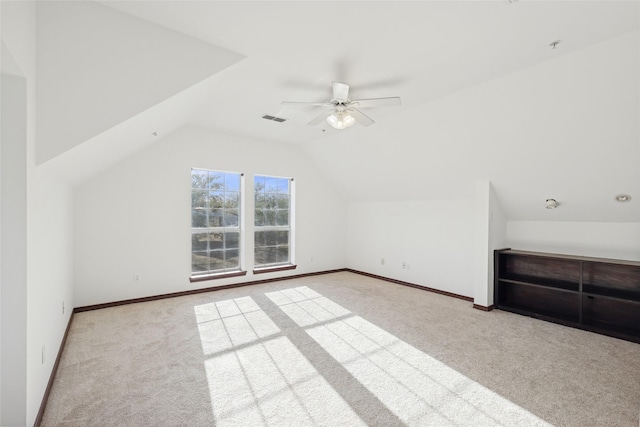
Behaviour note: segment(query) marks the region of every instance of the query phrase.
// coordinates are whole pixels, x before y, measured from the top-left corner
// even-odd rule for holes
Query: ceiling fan
[[[307,102],[283,101],[281,105],[304,106],[330,107],[330,109],[325,111],[309,122],[308,125],[316,125],[325,120],[333,127],[337,129],[344,129],[353,126],[356,122],[363,126],[368,126],[374,123],[372,119],[360,111],[358,108],[371,108],[376,107],[401,106],[401,101],[400,97],[369,98],[367,99],[349,99],[349,85],[347,84],[333,81],[332,85],[333,97],[330,101],[322,102]]]

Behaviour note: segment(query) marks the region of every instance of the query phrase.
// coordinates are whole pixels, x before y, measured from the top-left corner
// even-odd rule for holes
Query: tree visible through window
[[[242,229],[240,220],[241,206],[241,173],[236,173],[197,169],[192,169],[191,173],[192,201],[192,275],[199,275],[240,270],[240,246]]]
[[[289,178],[284,178],[255,175],[254,180],[255,203],[254,234],[254,266],[258,268],[290,264],[292,263],[291,257],[292,211],[292,188],[293,180]]]

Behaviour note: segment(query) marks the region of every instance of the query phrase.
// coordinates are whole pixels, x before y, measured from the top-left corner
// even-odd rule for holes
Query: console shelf
[[[640,343],[640,262],[553,254],[505,249],[494,252],[494,304],[496,308]]]

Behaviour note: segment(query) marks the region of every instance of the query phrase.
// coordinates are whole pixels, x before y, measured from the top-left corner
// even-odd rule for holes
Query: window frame
[[[296,269],[295,260],[295,179],[292,177],[287,177],[263,174],[253,174],[253,181],[254,186],[253,191],[254,204],[253,209],[254,218],[253,225],[253,263],[254,261],[253,273],[257,274]],[[288,181],[288,223],[286,226],[272,225],[257,225],[256,186],[256,179],[260,178],[283,179]],[[284,230],[288,231],[288,257],[287,261],[264,264],[256,264],[256,249],[261,246],[256,245],[256,232],[261,231],[282,231]],[[281,194],[276,191],[276,195]],[[261,247],[267,247],[266,245]]]
[[[200,281],[246,275],[244,256],[245,249],[244,244],[245,228],[245,174],[241,172],[230,171],[206,168],[192,167],[190,171],[190,186],[192,199],[190,220],[191,224],[191,252],[190,282],[196,282]],[[194,171],[221,174],[225,175],[230,174],[237,175],[239,180],[237,210],[238,208],[238,216],[237,225],[233,226],[226,225],[226,219],[224,210],[226,208],[223,200],[222,217],[222,225],[218,226],[210,226],[208,214],[212,209],[209,204],[210,202],[207,195],[207,206],[202,208],[207,212],[205,217],[206,226],[202,227],[194,227],[194,211],[199,208],[194,205],[194,190],[198,190],[198,187],[194,187]],[[238,265],[231,268],[224,267],[219,269],[211,270],[194,271],[194,248],[193,240],[196,233],[222,233],[223,237],[227,233],[238,233]],[[227,193],[236,192],[228,189],[225,181],[221,190],[219,189],[213,190],[208,187],[201,190],[221,192],[226,196]],[[234,248],[229,248],[223,247],[222,251],[226,257],[226,251],[236,250]],[[209,246],[206,251],[208,256],[212,252]]]

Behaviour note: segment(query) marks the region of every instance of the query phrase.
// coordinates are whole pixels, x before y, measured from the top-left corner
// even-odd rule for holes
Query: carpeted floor
[[[497,310],[488,313],[472,309],[469,302],[390,283],[351,273],[343,272],[77,313],[74,318],[45,412],[42,426],[356,426],[447,425],[492,426],[639,426],[640,405],[640,345]]]

